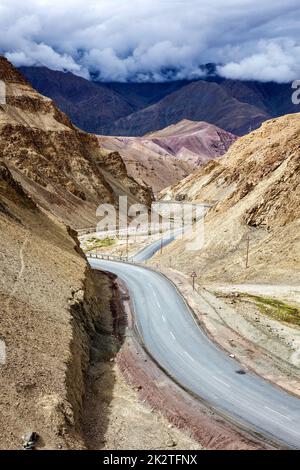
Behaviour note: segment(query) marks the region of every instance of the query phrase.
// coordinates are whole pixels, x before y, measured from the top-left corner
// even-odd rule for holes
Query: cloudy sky
[[[44,65],[50,68],[70,71],[88,78],[92,76],[103,81],[161,81],[166,79],[197,78],[202,74],[199,65],[209,62],[220,64],[219,73],[230,78],[285,82],[300,78],[300,0],[106,0],[0,0],[0,52],[5,54],[15,65]]]

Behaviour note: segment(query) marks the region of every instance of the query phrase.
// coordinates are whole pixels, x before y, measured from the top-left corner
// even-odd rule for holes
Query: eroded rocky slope
[[[108,153],[100,149],[96,137],[78,130],[63,113],[59,111],[50,99],[44,97],[35,91],[18,71],[5,59],[0,57],[0,79],[6,83],[7,96],[5,105],[0,106],[0,155],[6,161],[14,175],[40,205],[74,227],[85,227],[95,222],[95,212],[98,205],[104,202],[116,203],[117,195],[113,188],[115,180],[122,193],[129,196],[136,202],[151,203],[151,192],[128,176],[120,156],[116,153],[110,158]],[[118,168],[113,174],[109,171],[113,166]]]
[[[0,162],[0,231],[1,235],[0,296],[0,339],[6,344],[6,361],[0,363],[0,426],[3,431],[0,437],[0,449],[20,449],[23,435],[34,430],[41,436],[37,446],[48,448],[84,447],[80,425],[80,417],[85,387],[84,376],[89,363],[91,343],[97,332],[111,331],[111,280],[102,274],[95,275],[87,266],[73,233],[62,224],[39,209],[14,179],[6,166]],[[97,342],[105,353],[105,340]]]
[[[121,156],[126,165],[128,174],[141,184],[151,187],[155,194],[169,186],[177,183],[193,172],[194,168],[192,164],[186,161],[177,158],[148,138],[98,136],[100,145],[110,151],[117,151]]]
[[[300,125],[299,114],[286,116],[264,123],[260,129],[238,140],[230,149],[224,157],[216,161],[210,162],[198,171],[177,185],[162,192],[162,198],[176,198],[183,201],[210,202],[213,206],[206,218],[205,229],[205,242],[203,248],[192,252],[185,251],[185,241],[178,241],[165,251],[166,260],[172,255],[176,261],[176,266],[188,272],[192,265],[196,268],[201,279],[231,281],[270,281],[294,284],[300,283],[300,238],[299,234],[300,214]],[[250,250],[248,268],[245,266],[248,238]]]

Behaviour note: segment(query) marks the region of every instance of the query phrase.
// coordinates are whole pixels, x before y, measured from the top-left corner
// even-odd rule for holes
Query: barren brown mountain
[[[142,184],[146,184],[153,188],[154,192],[158,192],[167,186],[175,184],[194,171],[195,167],[224,154],[237,137],[208,123],[184,120],[179,123],[140,138],[136,137],[116,137],[98,136],[100,145],[112,151],[118,151],[125,163],[129,174]]]
[[[194,168],[192,164],[186,161],[178,159],[149,138],[97,136],[101,147],[105,148],[109,151],[117,151],[121,156],[126,166],[129,175],[141,184],[151,187],[155,194],[168,186],[177,183],[190,174]]]
[[[0,300],[1,311],[0,320],[0,339],[6,344],[6,362],[0,364],[0,385],[1,389],[0,406],[0,426],[3,431],[0,436],[0,449],[21,449],[23,435],[33,431],[40,435],[39,447],[56,449],[70,447],[80,448],[84,446],[80,430],[80,416],[85,388],[84,378],[89,362],[91,343],[98,329],[108,331],[112,328],[110,306],[112,299],[110,279],[101,274],[96,274],[89,269],[73,235],[65,226],[39,209],[14,179],[6,166],[0,162],[0,231],[1,235]],[[98,347],[106,347],[104,339]]]
[[[199,166],[210,160],[224,155],[237,138],[234,135],[206,122],[196,122],[187,120],[183,120],[178,123],[156,132],[148,134],[147,137],[155,143],[179,159],[189,162],[194,166]]]
[[[127,175],[126,168],[120,156],[116,152],[112,155],[100,148],[96,137],[75,128],[66,116],[58,110],[50,99],[44,97],[35,91],[15,68],[5,58],[0,58],[0,79],[6,83],[7,95],[6,105],[0,106],[0,155],[6,161],[14,176],[32,196],[39,205],[48,210],[73,227],[85,227],[95,222],[96,207],[103,202],[116,203],[116,196],[120,193],[128,195],[131,202],[151,203],[151,191],[139,184]]]
[[[193,268],[197,269],[200,279],[210,280],[267,282],[271,281],[284,283],[299,284],[300,280],[300,131],[300,114],[294,114],[265,122],[260,129],[238,140],[223,158],[209,163],[177,185],[162,192],[161,197],[190,201],[208,202],[214,205],[205,218],[205,242],[203,248],[193,252],[185,251],[185,242],[181,240],[174,243],[166,251],[162,259],[168,261],[171,254],[177,267],[187,272]],[[249,238],[249,267],[244,266]]]

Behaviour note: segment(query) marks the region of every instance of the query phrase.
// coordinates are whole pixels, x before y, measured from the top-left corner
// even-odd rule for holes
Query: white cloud
[[[291,41],[284,41],[283,44],[272,42],[267,42],[263,41],[258,44],[257,52],[237,62],[230,62],[223,66],[217,68],[220,75],[229,78],[234,79],[251,80],[284,82],[291,82],[300,76],[300,46]]]
[[[91,72],[102,80],[164,80],[168,77],[177,78],[194,78],[201,75],[200,65],[206,62],[215,62],[225,64],[219,70],[225,77],[266,80],[287,81],[299,78],[300,60],[299,48],[300,42],[300,9],[299,0],[267,0],[263,2],[256,0],[66,0],[29,0],[25,3],[20,0],[0,0],[0,50],[17,65],[43,65],[60,70],[68,70],[87,77]]]
[[[7,52],[6,57],[17,66],[42,64],[56,70],[63,70],[65,69],[75,73],[88,76],[88,72],[82,68],[79,64],[76,63],[72,57],[64,53],[60,54],[53,50],[52,47],[42,43],[37,44],[33,43],[25,44],[24,42],[22,50],[14,52]]]

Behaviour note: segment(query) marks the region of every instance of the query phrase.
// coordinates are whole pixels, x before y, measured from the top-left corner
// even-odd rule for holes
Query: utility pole
[[[159,215],[159,235],[160,233],[163,237],[163,217],[160,213]]]
[[[197,275],[195,271],[194,272],[193,271],[191,275],[193,286],[193,291],[195,291],[195,280],[197,277]]]
[[[129,238],[128,229],[127,227],[126,238],[126,257],[128,263],[129,255]]]
[[[250,240],[250,236],[248,233],[247,238],[246,253],[246,270],[249,266],[249,256]]]

